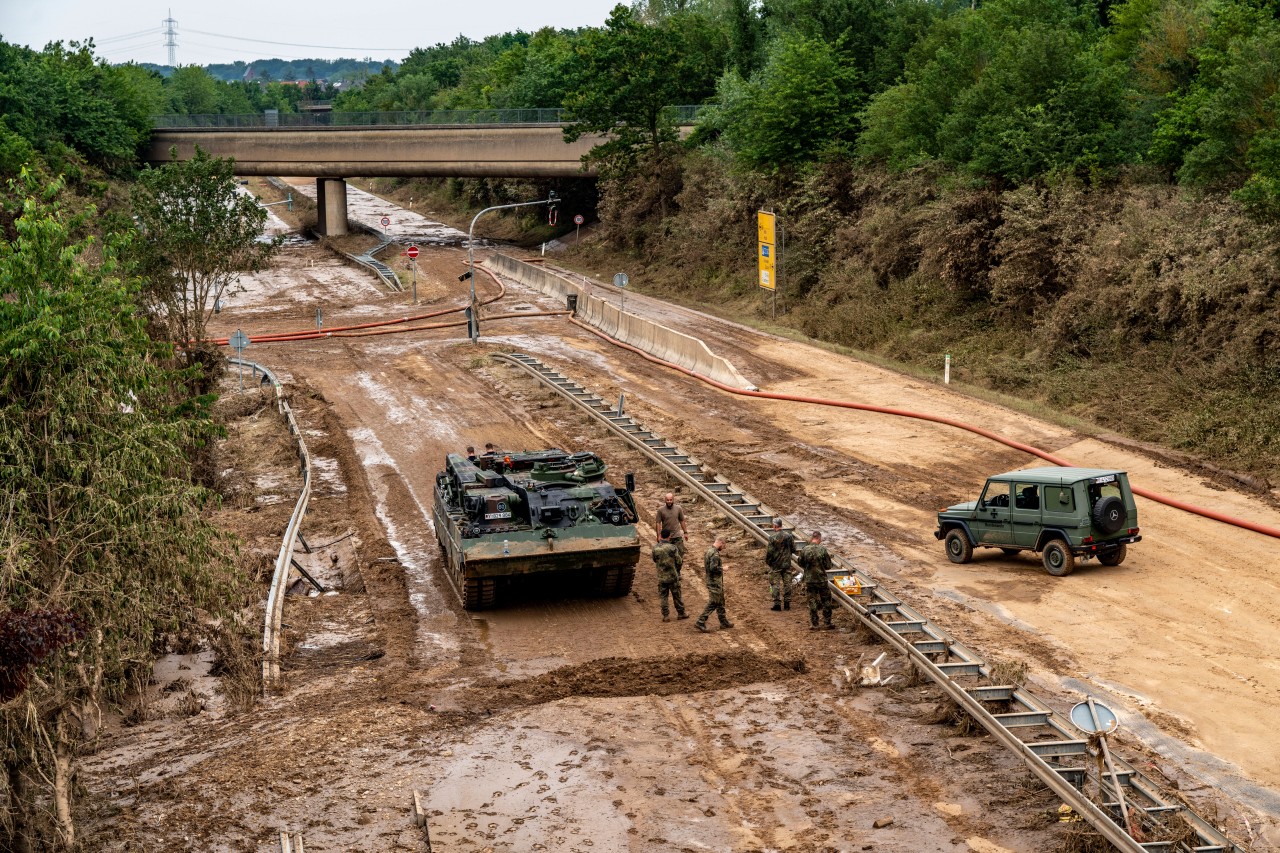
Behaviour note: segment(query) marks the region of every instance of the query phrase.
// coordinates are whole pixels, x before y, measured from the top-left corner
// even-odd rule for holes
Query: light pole
[[[490,211],[545,204],[553,206],[558,202],[555,192],[550,191],[547,199],[529,202],[493,206],[483,209],[477,213],[471,222],[468,234],[468,259],[470,286],[470,306],[478,334],[478,323],[474,271],[474,230],[476,222],[482,215]]]

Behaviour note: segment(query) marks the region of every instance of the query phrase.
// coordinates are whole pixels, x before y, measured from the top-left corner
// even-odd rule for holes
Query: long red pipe
[[[723,383],[684,367],[664,360],[614,338],[572,317],[571,322],[613,344],[633,352],[650,361],[684,373],[716,388],[737,395],[867,411],[940,423],[973,433],[1045,460],[1062,467],[1073,467],[1071,463],[1044,450],[1008,438],[988,430],[946,417],[888,407],[788,394],[740,389]],[[1275,538],[1280,538],[1280,528],[1231,516],[1157,493],[1131,484],[1133,493],[1162,504],[1197,515]]]
[[[313,340],[326,337],[345,337],[353,335],[337,334],[349,331],[399,325],[466,310],[466,305],[452,308],[442,309],[422,314],[347,326],[333,327],[327,330],[307,329],[289,332],[268,333],[251,337],[253,343],[264,343],[283,342],[293,340]],[[504,283],[490,272],[485,270],[500,288],[497,294],[480,301],[479,305],[487,305],[500,300],[506,296],[506,288]],[[418,327],[402,330],[407,331],[465,325],[465,321],[462,322]],[[229,336],[205,341],[216,346],[229,346]],[[520,316],[546,316],[533,314],[523,314]]]

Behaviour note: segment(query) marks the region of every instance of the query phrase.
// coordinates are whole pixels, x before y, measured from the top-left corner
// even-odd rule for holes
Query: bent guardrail
[[[274,389],[278,411],[284,418],[296,442],[303,482],[302,489],[286,529],[279,554],[276,560],[264,615],[263,650],[263,693],[270,690],[279,677],[279,638],[285,593],[287,587],[293,547],[308,505],[311,488],[311,468],[309,454],[292,410],[285,399],[281,383],[269,369],[255,362],[229,357],[228,363],[251,368],[255,375],[262,373],[264,382],[269,381]]]

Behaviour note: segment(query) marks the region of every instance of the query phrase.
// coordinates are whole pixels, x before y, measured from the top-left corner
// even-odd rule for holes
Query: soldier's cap
[[[784,522],[782,518],[778,517],[773,520],[773,526],[779,528],[783,526]]]

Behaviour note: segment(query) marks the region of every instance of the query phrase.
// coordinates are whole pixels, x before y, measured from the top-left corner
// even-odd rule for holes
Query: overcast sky
[[[168,63],[163,20],[171,16],[176,23],[176,63],[201,65],[276,57],[288,59],[349,57],[402,60],[411,49],[451,41],[460,34],[476,38],[519,29],[534,31],[545,26],[564,28],[601,25],[618,0],[554,0],[545,3],[526,0],[463,0],[418,2],[342,0],[204,0],[198,3],[132,0],[0,0],[0,34],[6,42],[42,49],[47,42],[95,39],[97,55],[113,62]]]

